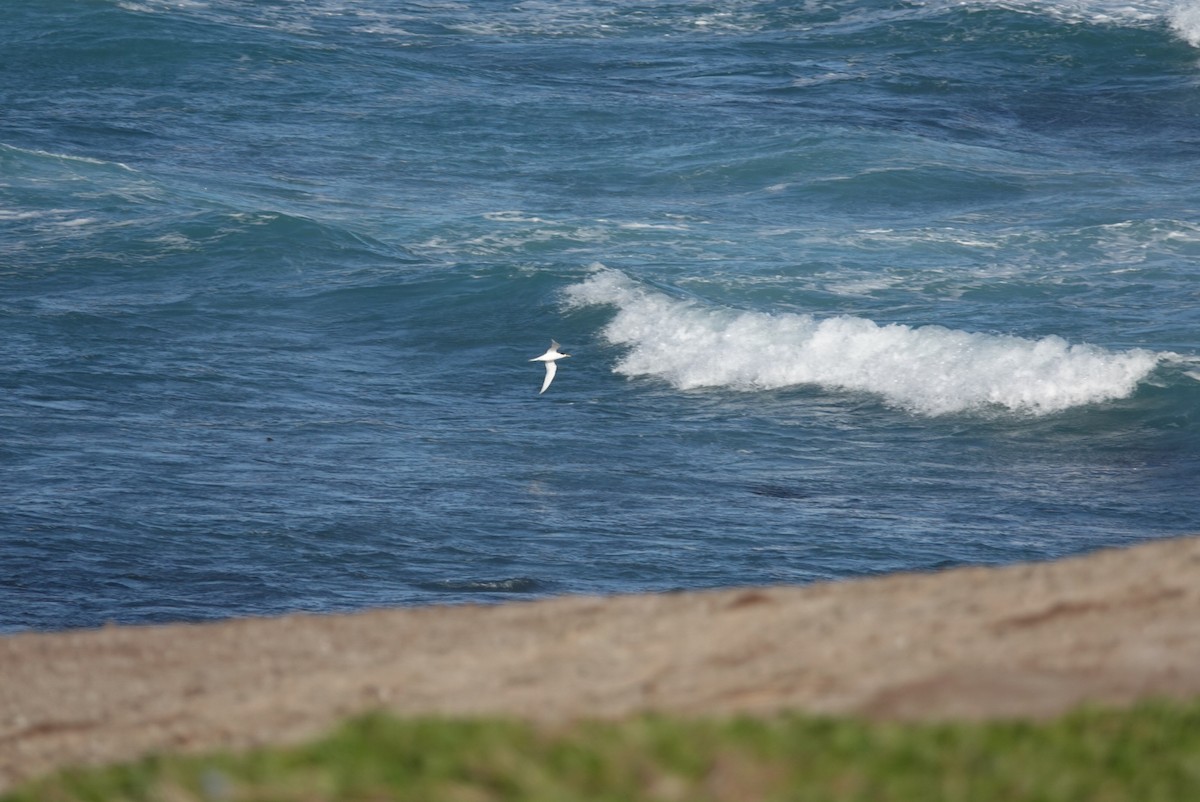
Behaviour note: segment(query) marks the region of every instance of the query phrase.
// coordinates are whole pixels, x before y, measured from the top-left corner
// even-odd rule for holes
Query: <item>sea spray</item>
[[[600,267],[590,278],[567,289],[568,303],[575,306],[610,305],[618,311],[602,332],[608,341],[630,348],[615,367],[624,376],[655,376],[680,389],[719,387],[747,391],[810,384],[832,389],[876,393],[894,405],[920,414],[937,415],[993,408],[1040,415],[1128,396],[1158,364],[1162,356],[1146,350],[1111,351],[1091,345],[1069,343],[1057,335],[1036,339],[959,331],[935,325],[915,327],[847,316],[820,319],[811,315],[731,310],[678,299],[640,285],[618,271]]]

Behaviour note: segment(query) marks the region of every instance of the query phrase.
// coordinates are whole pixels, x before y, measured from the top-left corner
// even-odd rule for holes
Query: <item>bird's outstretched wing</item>
[[[555,362],[551,361],[545,362],[546,372],[544,381],[539,394],[544,393],[555,377],[557,368]]]

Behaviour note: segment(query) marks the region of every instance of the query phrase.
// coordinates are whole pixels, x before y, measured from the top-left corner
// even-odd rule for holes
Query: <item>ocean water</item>
[[[0,39],[0,632],[417,605],[819,581],[898,571],[1048,559],[1200,529],[1200,2],[1021,1],[369,0],[8,0]],[[554,337],[571,356],[542,396],[540,355]]]

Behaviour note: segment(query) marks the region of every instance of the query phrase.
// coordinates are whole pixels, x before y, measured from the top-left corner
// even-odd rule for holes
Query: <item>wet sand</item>
[[[351,714],[384,707],[401,714],[502,714],[555,723],[582,717],[613,717],[651,710],[689,714],[768,713],[784,710],[920,719],[1050,716],[1084,702],[1118,706],[1151,696],[1185,698],[1200,695],[1200,539],[1187,537],[1055,562],[992,569],[974,568],[806,586],[601,598],[577,597],[501,605],[385,610],[338,616],[295,616],[193,625],[118,628],[0,637],[0,788],[64,765],[126,760],[151,752],[237,748],[313,737]]]

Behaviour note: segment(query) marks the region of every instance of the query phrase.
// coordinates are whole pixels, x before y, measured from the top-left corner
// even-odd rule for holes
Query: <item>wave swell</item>
[[[616,307],[616,316],[602,330],[607,341],[630,348],[614,369],[625,376],[655,376],[680,389],[716,387],[747,391],[805,385],[877,394],[894,406],[927,416],[996,409],[1040,415],[1129,396],[1166,356],[1143,349],[1112,351],[1086,344],[1072,344],[1055,335],[1036,339],[958,331],[935,325],[914,327],[848,316],[820,319],[804,314],[774,314],[709,307],[649,289],[616,270],[599,267],[591,277],[566,289],[567,301],[573,307],[604,305]]]

